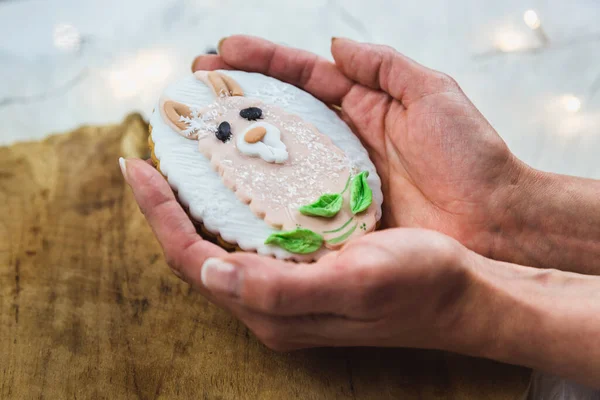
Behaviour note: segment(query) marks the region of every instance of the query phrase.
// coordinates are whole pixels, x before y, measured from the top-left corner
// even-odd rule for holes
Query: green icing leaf
[[[372,202],[372,192],[367,183],[368,171],[364,171],[354,177],[352,181],[350,195],[350,207],[353,214],[357,214],[365,210],[369,207]]]
[[[302,214],[310,216],[317,216],[329,218],[334,217],[340,210],[342,206],[343,200],[342,196],[339,194],[324,194],[315,202],[311,204],[300,207],[299,210]]]
[[[265,244],[274,244],[292,253],[303,254],[308,254],[316,251],[323,245],[323,237],[320,235],[308,229],[297,229],[293,231],[285,231],[272,234],[266,239]]]

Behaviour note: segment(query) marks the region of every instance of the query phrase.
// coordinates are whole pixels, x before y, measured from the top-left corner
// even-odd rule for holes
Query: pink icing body
[[[324,236],[328,248],[337,248],[349,239],[373,230],[376,223],[375,213],[372,207],[354,216],[350,209],[350,187],[345,190],[349,178],[361,171],[351,171],[347,157],[327,136],[322,134],[312,125],[278,107],[262,103],[258,100],[239,96],[215,97],[215,102],[197,111],[207,128],[196,131],[200,152],[209,159],[222,178],[225,185],[236,193],[237,197],[249,206],[253,213],[275,228],[285,230],[293,230],[299,227],[309,229]],[[236,135],[242,134],[252,123],[239,115],[240,110],[248,107],[258,107],[263,110],[261,121],[277,127],[281,133],[281,141],[286,145],[289,156],[285,162],[280,164],[266,162],[259,157],[246,156],[236,149]],[[343,206],[335,217],[329,218],[302,215],[297,208],[315,202],[321,195],[329,193],[343,193]],[[232,137],[225,143],[216,138],[215,127],[224,121],[230,122]],[[353,232],[346,239],[333,244],[327,242],[354,228]],[[206,75],[196,74],[199,79],[206,81]],[[352,219],[342,230],[332,233],[346,223]]]

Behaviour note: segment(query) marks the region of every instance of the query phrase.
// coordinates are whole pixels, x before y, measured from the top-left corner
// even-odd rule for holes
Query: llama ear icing
[[[240,86],[235,80],[228,76],[214,71],[212,71],[207,73],[207,80],[210,86],[214,92],[216,96],[220,97],[233,96],[244,96],[243,91]]]
[[[166,119],[166,122],[170,124],[177,132],[181,134],[186,131],[189,127],[185,120],[192,118],[192,112],[190,108],[186,105],[175,101],[168,100],[163,103],[162,107],[163,115]],[[196,137],[192,135],[186,136],[195,139]]]

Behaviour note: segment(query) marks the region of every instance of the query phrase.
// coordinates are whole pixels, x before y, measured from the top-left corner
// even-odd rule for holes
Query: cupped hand
[[[506,258],[494,252],[495,237],[510,206],[513,188],[526,167],[513,156],[503,141],[461,90],[457,83],[445,74],[424,67],[386,46],[359,43],[346,39],[333,39],[331,49],[335,64],[308,52],[277,45],[262,39],[246,36],[231,36],[220,42],[219,55],[198,56],[193,65],[193,70],[236,69],[263,73],[302,88],[328,104],[341,106],[341,115],[350,125],[368,150],[382,180],[384,196],[383,227],[417,227],[431,229],[450,235],[468,247],[483,255]]]
[[[292,263],[248,253],[228,253],[198,236],[192,222],[176,200],[170,187],[158,171],[142,160],[130,159],[123,163],[123,175],[133,190],[135,198],[163,248],[168,262],[175,274],[201,291],[209,300],[231,312],[249,327],[261,341],[271,348],[279,350],[327,346],[397,346],[456,350],[456,343],[469,337],[455,328],[458,322],[464,320],[472,294],[470,290],[471,277],[469,263],[474,254],[454,240],[437,232],[417,229],[389,229],[369,234],[350,242],[339,251],[333,252],[312,264]]]
[[[345,39],[335,39],[331,45],[335,64],[310,53],[279,46],[264,40],[243,36],[232,36],[221,42],[219,54],[202,56],[195,60],[193,68],[207,70],[229,68],[260,72],[301,87],[326,103],[341,107],[341,115],[350,125],[368,150],[382,180],[384,196],[383,230],[352,241],[313,264],[293,264],[251,254],[228,254],[218,247],[201,239],[187,216],[176,201],[168,185],[158,172],[141,160],[129,160],[124,174],[164,249],[167,260],[176,274],[199,289],[207,298],[236,315],[264,342],[272,348],[281,349],[334,345],[393,346],[454,349],[457,339],[453,324],[464,319],[472,300],[470,264],[475,255],[450,237],[430,230],[410,229],[405,227],[429,228],[447,234],[480,253],[487,254],[493,251],[493,235],[504,206],[509,201],[511,183],[520,176],[520,165],[497,134],[469,101],[454,81],[445,75],[426,68],[386,47],[358,43]],[[461,331],[460,341],[469,336]]]

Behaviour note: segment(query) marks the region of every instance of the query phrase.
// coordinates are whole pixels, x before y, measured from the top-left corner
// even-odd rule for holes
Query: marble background
[[[388,44],[420,62],[454,76],[473,101],[492,123],[518,157],[539,169],[600,179],[600,0],[487,0],[368,0],[102,0],[0,0],[0,145],[40,138],[84,124],[102,124],[120,121],[128,112],[137,111],[148,117],[157,96],[167,83],[188,72],[194,56],[216,45],[219,38],[235,33],[255,34],[282,43],[311,50],[329,58],[330,36],[345,36],[358,40]],[[549,377],[539,375],[540,391],[553,389],[556,398],[569,398],[567,386]],[[524,21],[524,11],[534,8],[541,22],[541,29],[531,29]]]

